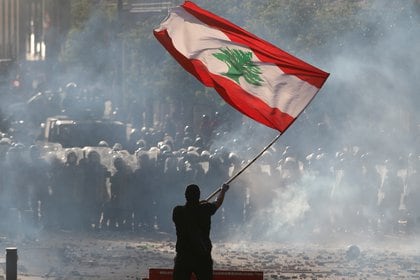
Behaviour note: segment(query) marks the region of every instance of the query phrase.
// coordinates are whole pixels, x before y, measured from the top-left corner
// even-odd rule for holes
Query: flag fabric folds
[[[171,10],[168,17],[154,31],[155,37],[180,64],[206,86],[214,88],[226,102],[247,116],[269,127],[284,132],[293,122],[311,101],[327,79],[329,74],[293,56],[232,23],[200,7],[188,0],[184,4]]]

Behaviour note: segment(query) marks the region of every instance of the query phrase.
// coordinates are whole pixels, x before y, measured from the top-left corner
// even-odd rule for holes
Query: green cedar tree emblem
[[[226,63],[228,67],[228,73],[222,73],[222,75],[226,76],[232,79],[239,84],[239,79],[242,75],[246,81],[251,84],[257,86],[261,86],[261,82],[264,80],[260,76],[261,72],[260,68],[252,61],[252,53],[250,50],[249,52],[237,49],[231,49],[227,47],[219,49],[222,52],[213,54],[213,56],[222,61]]]

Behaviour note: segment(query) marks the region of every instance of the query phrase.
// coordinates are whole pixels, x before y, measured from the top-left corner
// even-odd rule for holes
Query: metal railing
[[[142,13],[157,12],[161,12],[166,11],[174,7],[174,3],[170,1],[163,1],[159,2],[153,2],[143,3],[145,2],[139,3],[131,3],[130,5],[129,12],[132,13]]]

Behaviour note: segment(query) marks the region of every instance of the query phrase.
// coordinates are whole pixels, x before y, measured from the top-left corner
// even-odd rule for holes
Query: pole
[[[249,162],[240,170],[235,174],[227,181],[226,180],[225,184],[229,184],[241,174],[252,164],[267,150],[279,139],[282,134],[283,133],[279,133],[267,146],[262,149],[260,153],[255,156],[254,159]],[[220,190],[222,189],[218,188],[211,194],[207,197],[206,201],[208,201],[211,199],[220,192]]]
[[[123,68],[124,62],[123,63],[124,58],[124,54],[123,50],[124,46],[123,40],[124,36],[123,37],[122,33],[124,29],[123,22],[123,0],[117,0],[117,18],[116,25],[117,25],[115,37],[117,50],[116,53],[117,54],[115,59],[116,69],[116,75],[115,80],[116,84],[115,84],[118,97],[115,97],[115,92],[112,98],[119,99],[115,101],[118,104],[113,104],[114,108],[116,106],[120,108],[120,112],[126,112],[126,98],[123,86],[124,80],[123,74],[124,70]],[[126,117],[124,114],[124,121],[126,121]]]
[[[17,248],[13,247],[8,247],[10,248],[6,248],[6,280],[16,280],[17,278],[17,263],[18,257],[17,252]]]

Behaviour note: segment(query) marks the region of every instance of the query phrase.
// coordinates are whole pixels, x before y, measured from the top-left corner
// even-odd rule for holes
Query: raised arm
[[[215,201],[216,208],[218,209],[222,204],[224,200],[225,194],[229,188],[229,185],[227,184],[223,184],[217,197]]]

